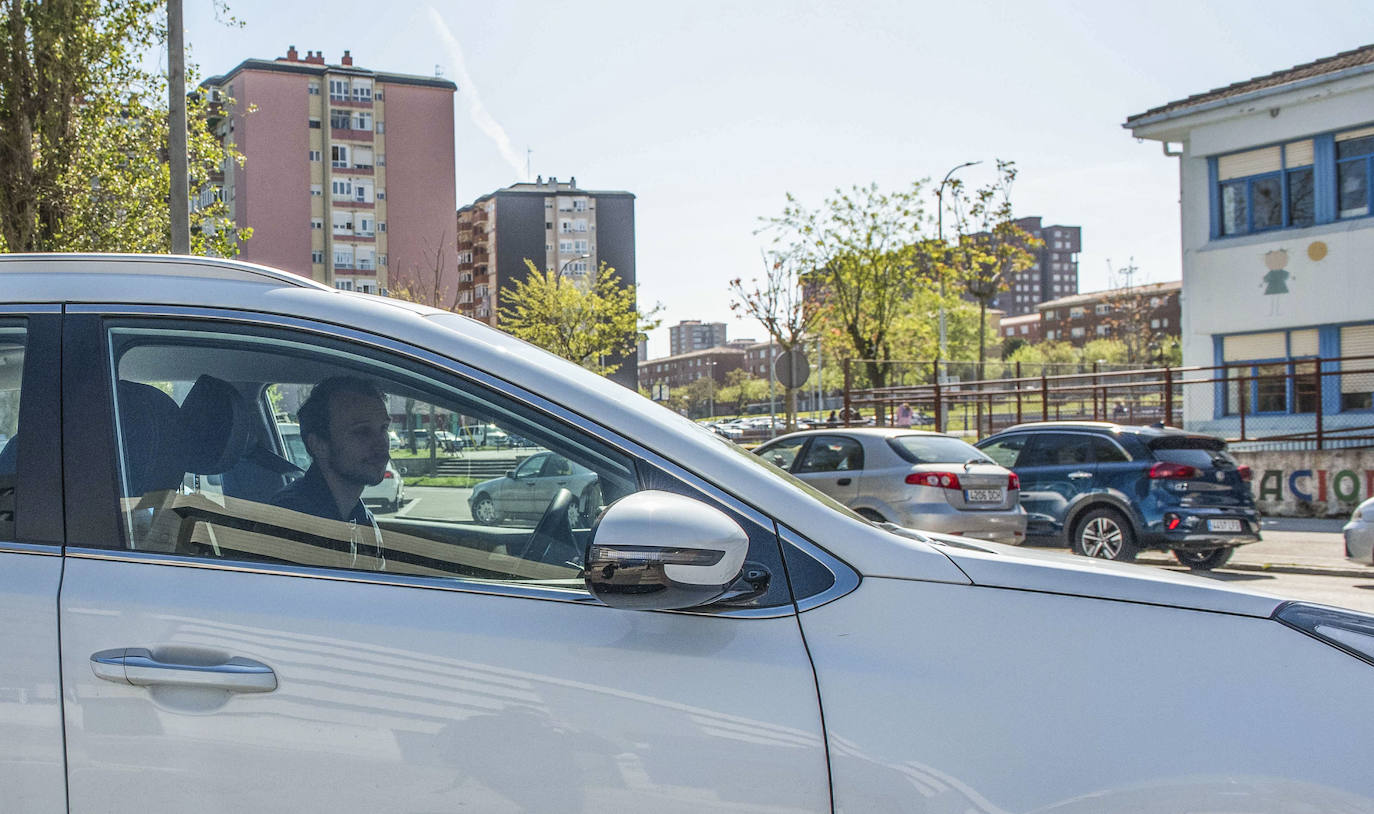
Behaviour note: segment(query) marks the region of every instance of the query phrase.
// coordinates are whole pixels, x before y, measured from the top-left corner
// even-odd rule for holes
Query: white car
[[[1343,528],[1346,557],[1366,564],[1374,564],[1374,497],[1361,502],[1352,513],[1349,521]]]
[[[1361,712],[1374,691],[1374,616],[1286,601],[1192,576],[878,527],[723,439],[597,375],[460,315],[327,287],[286,272],[220,260],[175,257],[0,255],[0,347],[21,349],[22,370],[0,375],[0,394],[22,405],[14,435],[18,465],[0,486],[0,779],[5,811],[122,814],[264,811],[1049,812],[1266,812],[1374,810],[1374,731]],[[531,526],[474,524],[459,493],[423,496],[405,516],[378,517],[375,526],[315,518],[262,502],[287,476],[269,399],[339,375],[362,376],[426,414],[492,424],[596,473],[605,508],[588,528],[572,528],[564,488]],[[460,463],[503,466],[497,452]]]

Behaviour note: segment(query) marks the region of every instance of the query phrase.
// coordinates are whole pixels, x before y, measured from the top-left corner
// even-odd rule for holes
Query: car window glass
[[[983,462],[996,459],[990,457],[988,450],[980,450],[959,439],[936,435],[903,435],[889,439],[889,443],[902,458],[913,464],[942,463],[957,463],[961,464],[971,461]],[[993,442],[1000,452],[1006,454],[1009,449],[1000,445],[1004,442]],[[1019,450],[1019,443],[1008,457],[1012,463],[1015,459],[1015,452]]]
[[[1226,452],[1200,448],[1157,448],[1152,450],[1155,460],[1186,465],[1204,469],[1219,467],[1234,466],[1234,460]]]
[[[1089,463],[1091,459],[1091,436],[1077,433],[1051,433],[1034,434],[1018,462],[1017,467],[1038,466],[1070,466]]]
[[[130,548],[214,559],[243,560],[489,581],[535,583],[581,591],[582,557],[591,524],[604,506],[638,488],[632,459],[515,401],[442,373],[416,370],[327,342],[290,335],[262,337],[226,332],[116,327],[110,330],[126,538]],[[313,433],[301,414],[316,385],[338,375],[363,379],[382,392],[375,396],[351,392],[333,397],[325,431]],[[340,478],[356,485],[362,505],[350,504],[329,485]],[[516,480],[509,473],[525,468],[531,477]]]
[[[1019,465],[1018,458],[1026,447],[1029,436],[1023,434],[1009,436],[980,445],[978,449],[998,464],[1005,467],[1012,468]]]
[[[23,328],[0,325],[0,540],[12,540],[15,534],[15,507],[17,468],[17,442],[21,380],[22,376],[25,344],[25,333]]]
[[[839,436],[815,436],[804,454],[801,464],[795,469],[799,473],[842,471],[855,471],[863,468],[863,454],[861,445],[855,439]]]
[[[764,460],[784,470],[790,469],[799,452],[806,443],[807,437],[803,437],[779,440],[758,450],[758,455]]]
[[[1092,436],[1092,448],[1095,461],[1099,463],[1108,463],[1129,461],[1129,459],[1121,448],[1110,439],[1100,436]]]

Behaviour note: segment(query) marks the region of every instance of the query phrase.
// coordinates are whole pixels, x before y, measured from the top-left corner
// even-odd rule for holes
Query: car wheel
[[[493,501],[488,495],[482,495],[473,505],[472,513],[473,519],[479,523],[486,525],[498,525],[500,518]]]
[[[856,510],[856,512],[867,519],[877,523],[883,523],[888,521],[881,514],[874,510],[866,508],[861,508]]]
[[[1139,552],[1134,533],[1126,519],[1116,509],[1098,508],[1086,512],[1077,522],[1073,538],[1073,550],[1079,555],[1125,562],[1132,562]]]
[[[1231,545],[1214,549],[1190,551],[1174,550],[1174,555],[1180,564],[1195,570],[1211,570],[1222,566],[1229,561],[1235,549]]]

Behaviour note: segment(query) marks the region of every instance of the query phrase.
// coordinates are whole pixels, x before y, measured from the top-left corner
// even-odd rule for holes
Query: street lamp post
[[[561,265],[556,273],[555,278],[556,282],[561,281],[562,277],[568,266],[575,262],[588,259],[590,258],[590,254],[585,253],[566,261]]]
[[[945,276],[942,269],[940,276],[940,298],[938,316],[938,354],[941,360],[947,359],[947,325],[944,301],[946,294]],[[937,190],[937,237],[942,249],[944,248],[943,231],[943,192],[954,173],[963,168],[983,163],[979,160],[962,163],[951,169],[942,180]],[[939,373],[937,365],[937,377]]]

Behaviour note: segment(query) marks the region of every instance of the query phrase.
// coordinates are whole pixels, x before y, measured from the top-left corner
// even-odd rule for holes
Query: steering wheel
[[[560,488],[552,500],[533,531],[526,546],[520,555],[521,559],[552,564],[575,563],[580,567],[585,557],[584,553],[578,549],[570,520],[570,510],[576,502],[573,495],[567,488]],[[561,559],[550,559],[560,547],[568,553]]]

